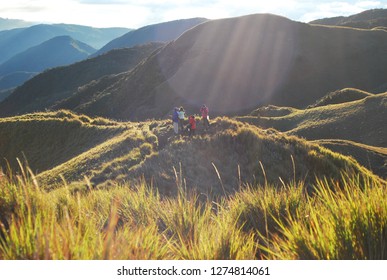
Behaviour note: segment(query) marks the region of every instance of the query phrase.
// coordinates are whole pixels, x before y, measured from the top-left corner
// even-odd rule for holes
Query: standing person
[[[182,133],[184,128],[185,112],[183,106],[182,108],[181,106],[178,112],[178,116],[179,128]]]
[[[189,136],[195,135],[196,127],[196,121],[194,115],[191,115],[189,118]]]
[[[202,116],[203,125],[204,125],[205,129],[206,131],[208,127],[209,129],[210,124],[209,123],[209,110],[208,108],[204,103],[200,110],[200,112]]]
[[[176,134],[178,134],[179,130],[179,125],[178,110],[180,110],[176,107],[175,107],[172,115],[172,119],[174,132]]]

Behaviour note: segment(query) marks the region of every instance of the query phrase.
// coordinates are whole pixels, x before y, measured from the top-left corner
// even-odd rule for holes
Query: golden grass
[[[181,173],[176,176],[178,195],[174,197],[161,197],[157,190],[141,182],[134,185],[118,185],[108,190],[89,189],[83,192],[73,191],[67,185],[50,192],[46,192],[30,170],[21,169],[21,175],[10,177],[3,176],[0,181],[0,259],[190,259],[194,260],[213,259],[386,259],[387,206],[386,183],[382,181],[373,181],[366,178],[343,176],[344,185],[340,187],[335,180],[318,180],[313,195],[307,194],[304,182],[293,182],[280,188],[272,186],[244,185],[236,194],[214,201],[184,187]]]

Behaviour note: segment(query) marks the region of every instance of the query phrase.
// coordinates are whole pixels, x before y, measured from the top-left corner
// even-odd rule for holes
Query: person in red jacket
[[[202,119],[205,130],[207,130],[207,127],[208,129],[210,125],[209,122],[209,110],[208,108],[204,103],[200,110],[201,116],[202,114]]]
[[[196,121],[194,115],[191,115],[189,118],[189,123],[188,127],[189,131],[189,136],[195,135],[196,127]]]

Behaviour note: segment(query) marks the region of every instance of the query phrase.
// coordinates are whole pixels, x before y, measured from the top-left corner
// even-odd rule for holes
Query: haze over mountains
[[[36,46],[48,40],[58,36],[69,36],[76,40],[80,41],[89,45],[96,49],[98,49],[111,40],[131,30],[130,29],[124,28],[96,28],[78,25],[60,24],[55,24],[51,25],[45,24],[40,24],[25,28],[20,28],[2,31],[0,31],[0,63],[1,63],[15,55],[30,48],[31,47]]]
[[[75,40],[68,36],[58,36],[46,41],[39,45],[31,48],[14,56],[10,59],[0,65],[0,77],[14,72],[40,72],[46,69],[61,65],[66,65],[88,58],[89,55],[95,52],[95,49],[90,46],[79,41]],[[52,50],[56,50],[53,53]]]
[[[0,75],[0,90],[7,90],[22,84],[22,83],[41,71],[51,67],[67,65],[67,61],[74,62],[81,59],[76,59],[69,54],[68,58],[66,52],[58,51],[57,46],[51,43],[42,48],[34,50],[34,59],[30,59],[26,53],[32,54],[29,48],[36,47],[51,40],[56,37],[68,36],[73,40],[79,41],[78,45],[82,43],[92,46],[95,50],[87,52],[89,57],[93,53],[93,57],[113,49],[128,47],[151,42],[167,42],[178,37],[186,30],[206,20],[204,19],[195,18],[193,19],[179,20],[170,22],[151,25],[139,29],[132,32],[128,29],[122,28],[94,28],[83,26],[63,24],[47,25],[42,24],[33,26],[28,28],[13,29],[0,32],[0,50],[2,53],[0,60],[4,65],[0,65],[4,69]],[[58,60],[56,64],[51,61],[46,61],[45,56],[55,56],[58,55],[63,56],[62,62]],[[33,72],[24,68],[32,68],[41,70]],[[96,53],[97,50],[107,43],[108,44]],[[16,69],[18,71],[9,71],[6,69]],[[21,63],[25,67],[20,67]],[[82,59],[88,58],[83,56]],[[113,39],[111,43],[108,42]],[[118,37],[123,34],[124,36]]]

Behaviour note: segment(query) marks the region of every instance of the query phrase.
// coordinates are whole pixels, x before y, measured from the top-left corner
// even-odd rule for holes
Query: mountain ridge
[[[143,44],[151,42],[161,42],[165,43],[173,40],[180,36],[184,32],[189,29],[208,20],[204,18],[193,18],[189,19],[184,19],[165,22],[149,25],[131,31],[111,41],[97,51],[93,56],[95,56],[104,53],[113,49],[128,47],[132,47],[136,45]]]
[[[337,17],[320,19],[309,22],[312,24],[318,24],[338,26],[344,26],[356,28],[363,28],[368,29],[384,27],[385,29],[387,26],[387,9],[370,9],[372,10],[367,10],[363,12],[346,17],[342,16]]]

